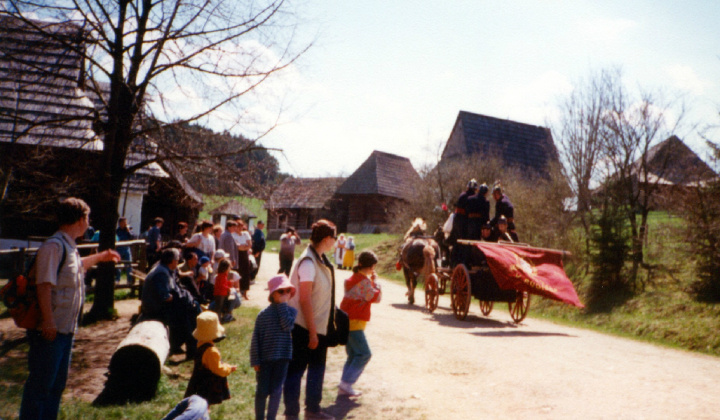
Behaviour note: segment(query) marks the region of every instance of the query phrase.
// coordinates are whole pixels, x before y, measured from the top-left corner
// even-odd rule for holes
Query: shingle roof
[[[449,140],[442,155],[442,159],[458,157],[459,153],[448,146],[455,135],[460,135],[460,148],[462,155],[468,155],[476,153],[497,154],[506,164],[523,169],[531,169],[539,173],[546,173],[546,168],[549,163],[559,161],[558,153],[553,141],[551,133],[548,128],[462,111],[460,111]]]
[[[408,158],[380,151],[373,151],[369,158],[344,182],[337,191],[338,194],[376,194],[409,200],[420,178]]]
[[[84,75],[82,54],[83,32],[78,26],[68,23],[53,23],[37,21],[24,22],[18,19],[2,17],[0,21],[0,141],[28,144],[51,144],[57,147],[85,147],[96,151],[101,146],[92,124],[97,115],[95,107],[81,87]]]
[[[717,177],[716,173],[701,159],[676,136],[673,135],[664,141],[654,146],[648,150],[647,159],[649,172],[673,184],[686,184]]]
[[[283,182],[272,194],[263,207],[267,209],[284,208],[298,208],[319,209],[325,207],[327,202],[331,199],[337,189],[346,179],[338,176],[329,178],[286,178]]]
[[[236,215],[242,218],[256,218],[257,216],[246,208],[244,205],[235,200],[230,200],[210,212],[211,215]]]

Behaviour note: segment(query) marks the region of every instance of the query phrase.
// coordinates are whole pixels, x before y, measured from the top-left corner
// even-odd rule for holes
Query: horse
[[[438,245],[434,240],[425,236],[426,224],[421,218],[416,218],[411,227],[405,235],[405,241],[401,249],[400,256],[400,260],[408,289],[408,304],[414,305],[414,291],[417,284],[417,279],[421,274],[427,282],[428,277],[435,274],[435,258],[437,254]]]

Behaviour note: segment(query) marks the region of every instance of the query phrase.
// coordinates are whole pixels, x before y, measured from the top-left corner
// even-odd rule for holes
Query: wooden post
[[[144,321],[135,325],[125,338],[118,346],[110,361],[108,379],[103,390],[93,403],[95,405],[116,405],[131,402],[137,403],[151,400],[155,395],[160,377],[162,367],[169,353],[170,348],[167,329],[160,321]]]

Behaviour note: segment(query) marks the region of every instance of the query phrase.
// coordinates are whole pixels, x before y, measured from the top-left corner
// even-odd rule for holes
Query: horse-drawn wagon
[[[402,251],[401,260],[408,288],[408,302],[414,304],[414,291],[418,275],[424,275],[425,306],[431,313],[438,307],[439,295],[446,293],[449,282],[451,307],[456,318],[462,320],[467,317],[473,296],[477,299],[483,315],[489,316],[496,302],[507,302],[513,322],[519,323],[527,316],[532,294],[538,295],[582,307],[574,288],[564,271],[562,258],[569,253],[565,251],[532,247],[525,244],[459,240],[455,245],[455,263],[451,265],[448,257],[436,258],[440,249],[434,241],[426,236],[407,239]]]

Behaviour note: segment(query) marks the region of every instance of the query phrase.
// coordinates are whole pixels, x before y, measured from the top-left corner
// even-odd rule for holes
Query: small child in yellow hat
[[[195,357],[194,368],[185,394],[185,398],[195,394],[204,398],[210,405],[219,403],[230,398],[227,376],[236,370],[236,366],[222,362],[219,350],[215,347],[214,343],[223,339],[225,330],[220,324],[217,314],[211,311],[206,311],[197,316],[197,327],[193,333],[198,342],[198,350]]]

